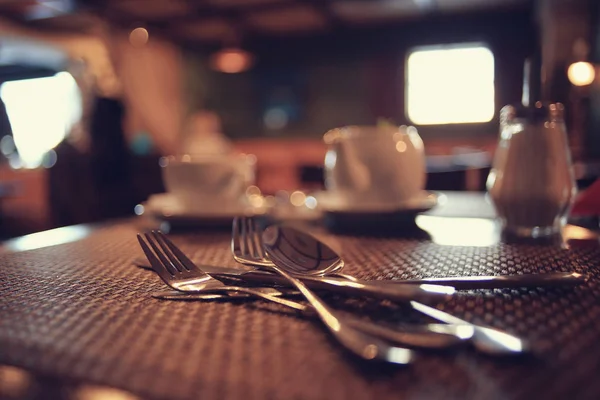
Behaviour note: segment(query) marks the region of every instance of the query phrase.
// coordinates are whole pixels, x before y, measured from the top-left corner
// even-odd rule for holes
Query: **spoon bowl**
[[[277,264],[284,267],[289,271],[300,275],[319,276],[329,275],[340,271],[344,266],[344,262],[334,249],[330,247],[321,240],[306,232],[294,227],[284,225],[272,226],[266,228],[263,233],[262,238],[265,244],[269,247],[270,251],[271,260]],[[273,258],[277,259],[276,263]]]

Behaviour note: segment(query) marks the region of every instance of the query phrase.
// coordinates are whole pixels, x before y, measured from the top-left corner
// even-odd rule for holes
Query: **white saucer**
[[[238,216],[261,214],[265,211],[240,201],[239,203],[230,205],[226,208],[217,208],[218,200],[215,201],[215,205],[205,206],[201,204],[193,208],[186,207],[180,203],[177,199],[168,193],[163,193],[150,196],[147,201],[137,206],[135,211],[137,215],[146,215],[166,222],[190,224],[208,222],[213,223],[224,222],[229,222],[234,218]]]
[[[378,214],[401,213],[407,213],[414,214],[430,210],[438,204],[438,195],[432,192],[424,191],[418,196],[409,200],[394,202],[362,202],[350,203],[347,201],[341,202],[339,196],[331,192],[323,191],[313,195],[317,201],[317,208],[326,213],[349,214]]]

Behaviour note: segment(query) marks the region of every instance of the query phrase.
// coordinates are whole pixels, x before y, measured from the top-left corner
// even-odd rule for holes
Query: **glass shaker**
[[[500,138],[487,183],[487,188],[502,225],[503,233],[513,237],[532,238],[549,237],[559,234],[566,221],[576,190],[570,153],[563,116],[564,108],[561,103],[545,104],[538,102],[532,107],[507,105],[501,110],[500,123]]]

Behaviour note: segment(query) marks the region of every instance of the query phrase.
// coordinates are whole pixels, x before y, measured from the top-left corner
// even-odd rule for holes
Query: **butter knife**
[[[548,273],[484,276],[450,277],[413,279],[407,280],[370,280],[369,283],[381,285],[430,284],[446,286],[451,286],[458,290],[493,289],[524,287],[565,286],[574,286],[584,283],[588,280],[588,276],[577,272],[552,272]],[[265,271],[261,271],[248,266],[232,267],[224,267],[202,264],[202,270],[218,279],[222,278],[234,280],[241,280],[255,283],[288,286],[287,281],[279,276]],[[322,277],[302,277],[303,282],[317,284]],[[140,267],[150,269],[145,260],[137,259],[133,263]],[[347,279],[334,276],[326,276],[326,279],[334,281],[338,280],[343,281]]]

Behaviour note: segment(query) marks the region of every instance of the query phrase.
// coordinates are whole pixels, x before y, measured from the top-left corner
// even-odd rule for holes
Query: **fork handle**
[[[263,292],[259,290],[255,290],[250,288],[233,286],[222,286],[214,289],[214,293],[225,292],[244,293],[253,296],[258,297],[270,301],[304,312],[306,311],[306,306],[303,305],[296,302],[287,300],[278,296],[271,295]],[[203,293],[210,293],[212,290],[204,290]]]
[[[409,328],[403,327],[391,328],[345,314],[344,321],[350,326],[363,332],[388,341],[398,345],[431,349],[443,349],[460,344],[473,335],[473,330],[469,331],[469,327],[465,325],[430,324],[414,326]],[[244,298],[252,297],[256,293],[231,294],[219,292],[224,288],[218,288],[208,293],[204,290],[200,292],[188,292],[170,291],[156,292],[152,293],[152,297],[165,300],[187,301],[200,300],[230,299],[239,297]],[[301,311],[307,316],[316,317],[316,313],[312,306],[294,302],[289,302],[298,306],[294,309]],[[276,294],[272,294],[268,297],[260,296],[268,300],[272,300],[270,296],[280,296]],[[280,304],[288,305],[281,302]]]

